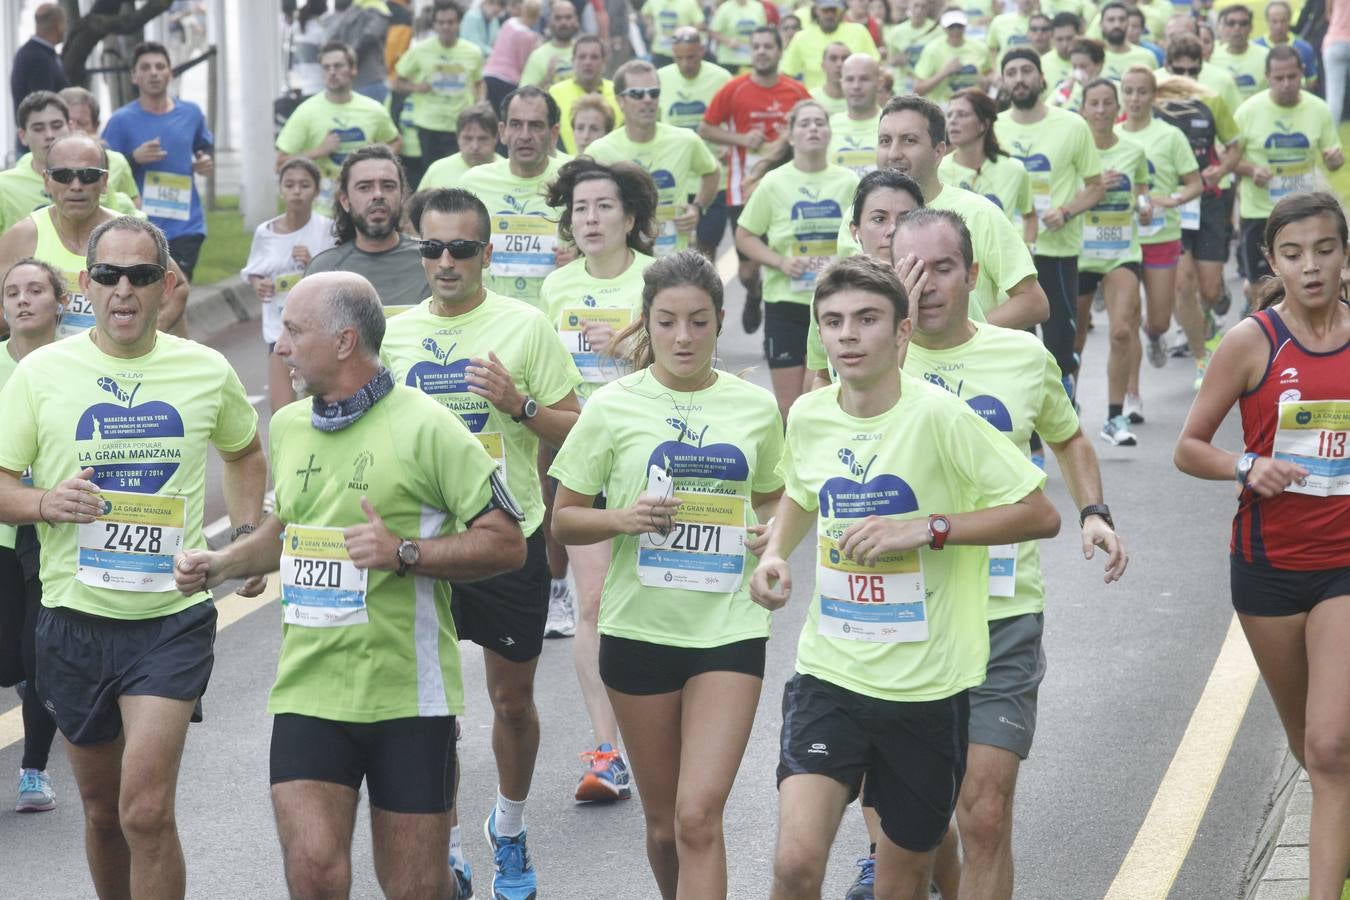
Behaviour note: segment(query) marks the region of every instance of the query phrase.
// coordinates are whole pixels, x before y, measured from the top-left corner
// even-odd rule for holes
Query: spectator
[[[56,92],[66,87],[68,82],[55,48],[64,40],[66,28],[66,14],[60,5],[51,2],[39,4],[35,12],[35,35],[19,48],[14,57],[11,74],[11,90],[16,117],[20,103],[32,92],[42,90]]]
[[[543,40],[537,30],[542,10],[541,0],[513,0],[511,7],[513,14],[503,25],[484,68],[484,78],[487,88],[487,96],[494,109],[498,108],[503,98],[519,85],[524,67],[533,52]]]
[[[464,15],[461,33],[464,38],[480,48],[485,56],[491,52],[502,26],[500,19],[503,11],[503,0],[482,0],[477,4],[472,6]]]

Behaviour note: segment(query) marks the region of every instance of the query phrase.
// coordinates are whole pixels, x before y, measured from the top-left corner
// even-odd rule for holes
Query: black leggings
[[[1076,324],[1076,307],[1078,292],[1078,257],[1055,257],[1035,255],[1034,259],[1038,280],[1048,299],[1050,308],[1049,319],[1040,325],[1044,345],[1052,353],[1064,376],[1075,374],[1078,368],[1078,359],[1074,349]]]
[[[22,566],[14,550],[0,547],[0,686],[10,687],[26,680],[22,709],[25,737],[21,768],[46,769],[56,730],[56,722],[43,706],[35,685],[35,632],[42,593],[41,583],[36,575],[25,578]]]

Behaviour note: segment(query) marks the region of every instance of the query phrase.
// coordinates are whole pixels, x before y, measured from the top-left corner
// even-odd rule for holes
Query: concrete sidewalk
[[[1287,752],[1272,797],[1269,814],[1257,842],[1249,868],[1248,888],[1245,895],[1250,900],[1304,900],[1308,895],[1309,848],[1308,843],[1312,793],[1307,774]]]
[[[199,342],[208,343],[213,336],[228,328],[240,323],[260,318],[261,302],[252,288],[239,277],[234,277],[211,285],[193,286],[190,291],[186,311],[189,337]]]

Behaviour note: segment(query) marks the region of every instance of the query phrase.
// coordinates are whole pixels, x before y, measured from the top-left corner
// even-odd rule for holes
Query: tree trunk
[[[111,34],[123,35],[138,32],[150,21],[169,10],[173,0],[144,0],[138,8],[129,0],[95,0],[88,13],[80,16],[78,0],[62,0],[70,24],[62,52],[62,63],[70,83],[88,87],[87,62],[90,55],[104,38]]]

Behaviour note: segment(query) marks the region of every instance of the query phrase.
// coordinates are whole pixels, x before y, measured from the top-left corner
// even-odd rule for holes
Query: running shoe
[[[19,812],[40,812],[53,810],[56,804],[54,791],[50,777],[45,770],[29,769],[21,769],[18,784],[18,797],[15,809]]]
[[[1168,343],[1169,347],[1168,353],[1171,358],[1186,358],[1191,356],[1189,341],[1183,329],[1176,329]]]
[[[875,868],[875,856],[869,856],[856,860],[856,865],[860,870],[858,875],[845,894],[845,900],[873,900],[874,896]]]
[[[761,324],[763,315],[762,288],[758,283],[752,289],[748,289],[746,298],[742,313],[742,323],[744,331],[748,334],[753,334],[758,330]]]
[[[1127,393],[1123,405],[1123,413],[1131,425],[1139,425],[1144,424],[1143,405],[1140,395]]]
[[[610,802],[631,797],[631,775],[621,753],[605,742],[595,750],[582,753],[581,758],[589,764],[589,768],[579,781],[575,794],[576,802]]]
[[[1204,314],[1207,343],[1217,337],[1221,331],[1221,324],[1219,320],[1212,311],[1206,310]]]
[[[1099,286],[1094,295],[1092,303],[1092,311],[1098,313],[1105,312],[1106,308],[1104,292]]]
[[[1207,366],[1210,358],[1208,355],[1196,361],[1196,371],[1193,388],[1197,393],[1201,386],[1207,370]]]
[[[493,900],[537,900],[537,876],[526,845],[526,830],[513,837],[498,836],[495,831],[495,809],[484,822],[484,833],[494,853],[494,870],[491,886]]]
[[[1154,335],[1146,333],[1146,350],[1149,363],[1156,368],[1160,368],[1165,367],[1167,360],[1167,352],[1162,341],[1162,335]]]
[[[456,900],[473,900],[473,888],[471,867],[467,860],[462,862],[462,868],[456,867],[453,857],[450,862],[452,873],[455,879],[457,891]]]
[[[1115,446],[1135,446],[1137,442],[1135,436],[1129,431],[1129,420],[1123,415],[1118,415],[1107,420],[1103,426],[1100,435],[1102,439]]]
[[[1231,294],[1226,284],[1225,284],[1221,295],[1214,307],[1214,312],[1221,316],[1225,316],[1231,308],[1232,298]]]
[[[574,597],[565,579],[555,579],[551,587],[548,611],[544,634],[545,638],[569,637],[575,635]]]

